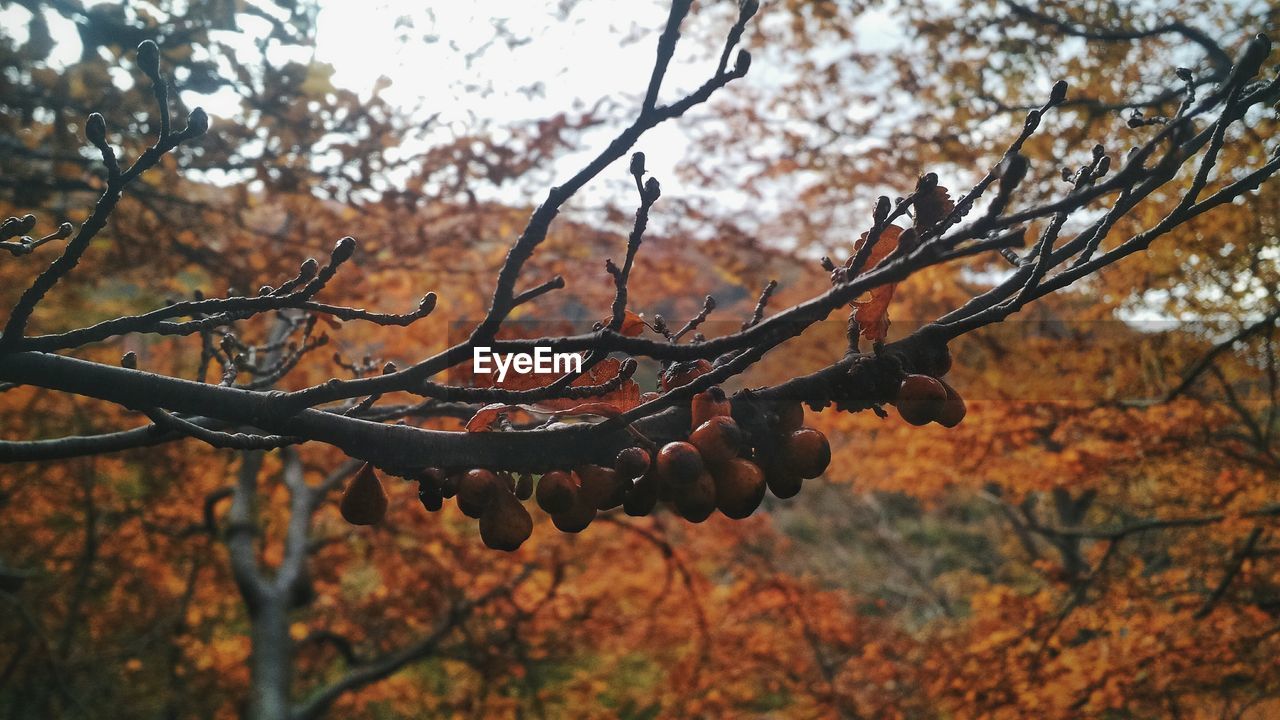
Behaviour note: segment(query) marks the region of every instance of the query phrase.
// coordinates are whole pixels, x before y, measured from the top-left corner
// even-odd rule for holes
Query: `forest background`
[[[456,507],[427,515],[413,483],[387,477],[388,519],[369,529],[343,523],[333,491],[308,510],[301,588],[286,617],[291,717],[416,717],[1263,718],[1280,716],[1280,495],[1278,185],[1272,183],[1182,225],[1149,248],[952,345],[951,382],[968,400],[968,417],[955,429],[832,409],[805,414],[832,441],[832,467],[792,499],[769,498],[748,521],[603,514],[581,535],[560,534],[537,512],[532,538],[513,554],[490,551]],[[200,103],[213,115],[209,134],[140,177],[91,248],[93,270],[71,276],[39,306],[38,327],[51,333],[159,306],[168,298],[251,290],[295,273],[300,257],[325,255],[344,234],[360,238],[354,273],[339,274],[326,291],[354,306],[400,313],[433,290],[438,310],[403,329],[327,320],[306,327],[308,360],[280,383],[287,389],[407,364],[444,347],[484,314],[492,279],[542,190],[626,123],[641,96],[667,5],[579,0],[495,19],[380,7],[343,39],[342,3],[13,1],[0,4],[0,215],[84,222],[103,183],[101,159],[84,141],[85,117],[99,111],[128,155],[146,147],[154,100],[134,47],[156,40],[178,119]],[[630,282],[631,309],[681,325],[715,296],[716,308],[699,330],[711,337],[736,331],[770,280],[775,307],[788,307],[829,282],[820,258],[844,259],[870,224],[877,195],[905,196],[927,171],[955,193],[986,174],[1060,79],[1071,91],[1024,144],[1029,198],[1051,197],[1098,142],[1117,155],[1157,134],[1191,87],[1208,93],[1254,33],[1275,30],[1280,9],[1268,2],[781,1],[765,3],[741,41],[753,51],[752,73],[638,146],[663,189]],[[10,717],[236,717],[255,706],[254,630],[230,548],[249,526],[256,572],[287,564],[297,478],[334,487],[354,470],[335,449],[308,445],[267,452],[220,451],[190,440],[102,455],[0,465],[0,713]],[[606,315],[615,284],[600,262],[624,246],[635,203],[625,161],[571,202],[528,266],[531,277],[564,276],[567,286],[512,315],[541,335],[561,326],[583,331]],[[98,400],[0,385],[0,425],[6,440],[92,435],[138,424],[138,414]],[[895,289],[890,339],[962,303],[1011,271],[991,254],[918,271]],[[691,90],[741,9],[735,2],[699,2],[686,20],[670,83]],[[80,357],[113,363],[133,351],[140,366],[189,377],[218,373],[183,339],[132,335],[79,350]],[[832,319],[756,369],[746,384],[765,384],[821,368],[845,341],[845,320]],[[1263,107],[1232,128],[1218,167],[1247,168],[1275,149],[1276,113]],[[10,308],[58,243],[0,259],[0,306]],[[1179,198],[1171,191],[1118,221],[1116,235],[1132,234],[1158,221]],[[414,423],[457,430],[475,410],[442,403]],[[230,488],[247,481],[258,488],[253,507],[232,508]],[[659,381],[647,366],[635,378],[646,391]]]

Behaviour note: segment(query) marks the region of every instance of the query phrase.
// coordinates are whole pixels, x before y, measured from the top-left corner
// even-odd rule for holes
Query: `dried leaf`
[[[618,331],[622,335],[630,337],[636,337],[642,334],[647,328],[645,321],[639,315],[628,310],[624,314],[623,322]]]
[[[921,233],[925,230],[935,225],[954,209],[955,205],[949,195],[948,189],[942,186],[936,186],[932,192],[918,196],[915,200],[915,226],[917,233]]]
[[[896,282],[875,288],[868,293],[868,299],[855,301],[850,304],[855,308],[854,317],[858,324],[861,336],[873,341],[882,341],[886,338],[890,322],[888,314],[888,308],[896,288]],[[883,232],[872,250],[865,268],[870,269],[875,267],[897,248],[902,237],[903,229],[890,224]],[[854,255],[858,252],[866,241],[868,233],[864,233],[854,245]]]

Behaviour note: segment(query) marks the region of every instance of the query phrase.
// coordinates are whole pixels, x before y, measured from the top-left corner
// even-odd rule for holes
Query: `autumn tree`
[[[671,649],[691,635],[703,641],[652,707],[722,714],[785,692],[789,707],[922,715],[931,707],[1096,710],[1136,692],[1098,662],[1096,637],[1117,617],[1079,612],[1122,539],[1164,525],[1248,524],[1271,514],[1258,474],[1238,469],[1221,490],[1240,502],[1213,515],[1080,526],[1099,503],[1122,513],[1153,491],[1145,473],[1184,473],[1201,431],[1222,436],[1221,456],[1274,463],[1268,431],[1243,407],[1173,405],[1207,372],[1218,374],[1225,392],[1266,392],[1253,380],[1275,353],[1222,368],[1212,347],[1154,411],[1088,402],[1052,411],[999,404],[948,441],[920,441],[965,418],[961,396],[1000,398],[1010,366],[1040,364],[1067,345],[1030,337],[992,343],[992,330],[1085,282],[1120,300],[1157,286],[1123,269],[1144,253],[1190,252],[1187,231],[1265,193],[1278,164],[1263,117],[1280,81],[1259,76],[1271,48],[1261,35],[1207,73],[1174,71],[1179,83],[1156,103],[1121,97],[1144,108],[1130,152],[1094,145],[1106,128],[1083,130],[1063,158],[1044,126],[1089,105],[1062,80],[1042,83],[998,147],[968,154],[920,152],[878,181],[893,192],[866,204],[858,223],[825,223],[828,259],[764,263],[785,276],[732,303],[701,298],[717,283],[695,263],[649,262],[649,224],[669,200],[634,149],[645,133],[743,85],[753,57],[736,46],[753,27],[756,3],[741,3],[724,23],[707,81],[684,96],[662,89],[691,3],[675,1],[658,38],[656,60],[628,125],[578,172],[555,185],[515,232],[511,209],[455,201],[477,169],[515,175],[544,160],[580,118],[543,126],[527,148],[474,151],[474,137],[405,162],[437,198],[396,190],[363,200],[387,166],[381,139],[401,122],[388,107],[325,89],[320,68],[234,65],[257,124],[213,123],[198,109],[172,114],[168,66],[185,68],[183,80],[220,80],[184,43],[217,48],[205,26],[175,20],[137,35],[137,18],[85,18],[82,34],[124,58],[145,81],[122,94],[100,67],[96,84],[66,83],[73,102],[38,93],[5,92],[37,128],[8,133],[36,139],[5,159],[32,180],[17,183],[4,233],[7,320],[0,346],[6,425],[26,433],[0,444],[0,457],[39,473],[6,481],[7,514],[70,572],[59,640],[25,606],[19,656],[35,657],[10,705],[34,713],[85,706],[66,679],[79,623],[107,623],[84,604],[124,589],[90,590],[101,555],[142,572],[182,608],[161,631],[169,657],[203,658],[146,675],[172,715],[188,710],[189,689],[252,687],[246,712],[257,717],[316,717],[377,683],[393,713],[422,705],[402,670],[433,661],[440,713],[464,711],[476,695],[449,687],[462,675],[496,696],[494,711],[549,701],[535,668],[587,644],[622,659],[630,642]],[[758,528],[659,532],[675,519],[751,515],[768,487],[782,499],[825,470],[830,452],[838,478],[873,476],[895,493],[922,476],[940,483],[911,489],[930,502],[955,482],[983,486],[1034,563],[1070,588],[1058,610],[1053,589],[1024,596],[1003,583],[968,589],[972,616],[923,643],[852,613],[837,596],[743,553]],[[579,189],[608,172],[633,177],[637,203],[629,232],[620,238],[559,216]],[[580,352],[584,369],[546,382],[501,381],[465,370],[476,346],[504,352]],[[1152,653],[1179,645],[1179,612],[1210,615],[1263,533],[1251,526],[1220,585],[1192,610],[1148,615]],[[1143,361],[1114,362],[1104,337],[1086,337],[1039,389],[1053,396],[1081,379]],[[623,626],[581,598],[646,598],[675,621]],[[533,322],[568,289],[594,327],[544,333]],[[757,690],[771,652],[812,657],[816,675],[773,679],[768,694]],[[273,194],[182,179],[177,168],[252,172]],[[706,592],[711,571],[681,564],[675,541],[699,547],[737,579],[717,594]],[[375,238],[367,245],[343,236],[320,261],[301,259],[316,237],[346,223]],[[25,87],[57,86],[63,76],[40,67],[38,43],[15,68]],[[1247,662],[1246,637],[1221,626],[1205,657]],[[227,630],[240,610],[200,574],[230,575],[247,607],[248,631]],[[341,515],[387,534],[343,540],[327,505],[342,487]],[[620,527],[594,545],[560,543],[550,527],[576,533],[594,522]],[[459,338],[435,313],[448,302],[480,314]],[[346,138],[336,171],[311,161],[334,133]],[[282,42],[305,42],[305,12],[272,27]],[[997,281],[977,290],[956,269],[1001,268]],[[117,135],[147,94],[156,108],[143,127]],[[593,690],[564,682],[556,702],[592,704]],[[770,620],[768,634],[733,628],[736,613]],[[1027,457],[1048,447],[1057,465],[1027,475]],[[88,190],[102,195],[80,216],[62,200]],[[924,578],[928,603],[950,616],[952,601]],[[95,155],[82,157],[66,129],[73,116]],[[892,315],[927,319],[890,342]],[[279,99],[319,88],[319,110]],[[386,603],[391,593],[432,608],[423,615]],[[1178,337],[1170,354],[1195,357],[1204,344]],[[949,186],[961,167],[976,181],[953,198]],[[627,714],[649,712],[637,694],[616,699]],[[564,594],[565,577],[587,569],[591,582]],[[840,446],[857,432],[874,437],[873,450]],[[1053,498],[1055,519],[1047,523],[1035,510],[1038,497]],[[1019,612],[1035,627],[1022,634],[1002,625]],[[1004,84],[1029,98],[1033,79],[1012,77]],[[664,306],[663,293],[693,289],[683,304]],[[513,564],[474,540],[476,526],[484,544],[518,553]],[[1265,338],[1271,314],[1238,338]],[[935,113],[962,105],[926,95]],[[251,643],[251,678],[236,665]],[[1031,24],[1054,18],[1013,6]],[[994,654],[1010,667],[984,678]],[[708,319],[740,310],[730,328]],[[678,588],[703,599],[689,612]],[[387,302],[422,297],[405,313]],[[633,573],[620,560],[653,560]],[[1086,480],[1065,488],[1057,472]],[[116,662],[138,673],[137,655]],[[1110,468],[1126,461],[1128,483]],[[213,563],[220,542],[230,563]],[[15,589],[26,575],[4,571]]]

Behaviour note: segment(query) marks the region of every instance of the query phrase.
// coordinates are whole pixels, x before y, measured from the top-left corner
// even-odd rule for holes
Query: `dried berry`
[[[623,509],[626,514],[633,517],[642,517],[651,514],[658,500],[659,491],[656,473],[651,472],[638,479],[628,492],[623,504]]]
[[[432,512],[438,511],[442,508],[443,502],[443,497],[440,486],[420,479],[419,484],[418,496],[421,503],[427,511]]]
[[[533,527],[532,519],[522,503],[511,493],[499,492],[480,518],[479,528],[482,541],[490,548],[510,552],[519,548],[522,543],[530,537]]]
[[[957,426],[964,418],[967,412],[966,404],[961,396],[954,388],[944,381],[939,381],[946,392],[946,400],[935,418],[937,422],[945,427],[951,428]]]
[[[498,494],[501,489],[498,478],[494,472],[484,469],[472,469],[462,476],[458,483],[457,498],[458,507],[466,515],[473,518],[479,518]]]
[[[927,424],[936,418],[946,400],[946,392],[940,381],[925,375],[914,374],[907,375],[901,384],[895,402],[899,413],[906,422],[919,426]]]
[[[722,388],[718,386],[714,386],[695,395],[691,402],[691,428],[696,428],[714,417],[731,415],[731,404]]]
[[[387,508],[388,500],[381,482],[372,466],[366,462],[345,489],[340,502],[340,511],[344,519],[354,525],[374,525],[384,518]]]
[[[713,477],[704,470],[695,481],[679,488],[675,491],[674,502],[678,514],[689,522],[698,523],[705,521],[716,509],[716,486]]]
[[[769,490],[776,497],[780,499],[788,499],[798,494],[802,487],[802,478],[794,472],[775,467],[770,469],[765,476],[766,483]]]
[[[759,466],[749,460],[734,458],[721,467],[713,469],[712,473],[715,483],[716,507],[725,515],[733,519],[742,519],[751,515],[759,506],[764,496],[766,487],[765,477]]]
[[[716,466],[737,457],[744,443],[742,430],[731,417],[717,416],[700,425],[690,436],[690,443],[697,448],[706,464]]]
[[[703,473],[704,463],[701,454],[695,446],[686,442],[673,442],[667,444],[660,450],[657,460],[657,467],[659,478],[662,484],[680,486],[691,484]]]
[[[585,529],[597,516],[597,508],[586,500],[582,493],[575,493],[571,506],[563,512],[552,514],[552,521],[556,528],[567,533],[578,533]]]
[[[532,497],[533,491],[533,480],[531,475],[527,473],[522,473],[519,477],[516,484],[515,493],[516,498],[521,501],[527,501]]]
[[[544,474],[538,482],[535,494],[536,501],[543,510],[552,515],[568,511],[575,503],[578,493],[578,483],[569,473],[561,471],[552,471]]]
[[[634,479],[646,474],[652,461],[648,452],[641,447],[630,447],[619,452],[615,459],[615,469],[621,478]]]
[[[820,476],[830,463],[831,457],[830,446],[824,434],[816,429],[806,427],[792,432],[782,439],[780,459],[784,466],[803,479],[811,479]]]
[[[629,486],[629,481],[623,481],[613,469],[593,464],[585,464],[575,469],[580,481],[580,494],[584,497],[599,510],[607,510],[621,505],[626,495],[626,490]]]
[[[662,389],[666,391],[686,385],[698,377],[708,372],[712,369],[711,363],[703,358],[695,361],[673,363],[662,375],[660,382]]]
[[[440,485],[442,497],[447,500],[456,496],[459,484],[464,474],[465,476],[465,471],[455,471],[447,474]]]

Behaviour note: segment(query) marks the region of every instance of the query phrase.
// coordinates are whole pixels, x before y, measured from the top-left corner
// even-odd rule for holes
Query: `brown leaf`
[[[647,328],[647,324],[639,315],[628,310],[624,314],[623,322],[618,331],[622,335],[630,337],[635,337],[641,335]]]
[[[936,186],[932,192],[918,196],[915,200],[915,228],[918,234],[940,222],[956,206],[949,195],[948,189],[942,186]]]
[[[854,317],[858,323],[861,336],[873,341],[882,341],[886,338],[890,322],[888,314],[888,307],[891,301],[896,287],[896,282],[875,288],[868,293],[868,299],[855,301],[850,304],[855,308]],[[871,252],[866,265],[867,270],[873,268],[897,248],[904,229],[890,224],[883,232]],[[865,232],[854,245],[854,256],[868,239]]]

